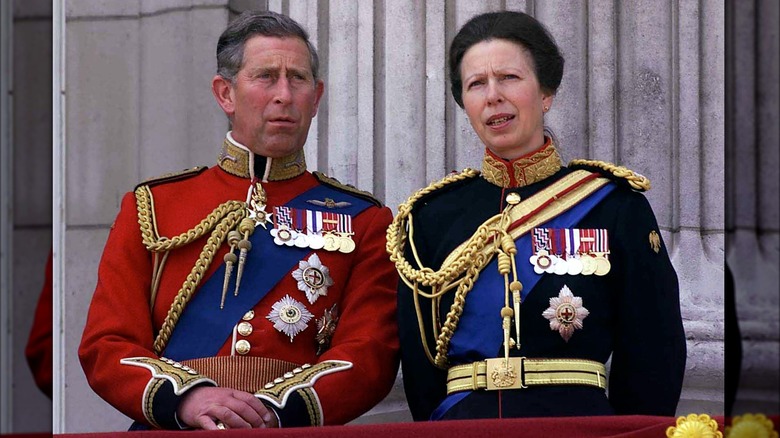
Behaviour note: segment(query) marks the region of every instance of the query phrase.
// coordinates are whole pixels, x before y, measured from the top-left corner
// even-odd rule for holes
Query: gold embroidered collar
[[[218,157],[218,166],[228,173],[239,177],[251,179],[255,178],[254,171],[254,165],[255,155],[244,146],[233,140],[231,134],[228,133]],[[301,149],[296,152],[287,156],[279,158],[265,157],[266,162],[264,174],[258,176],[263,182],[287,180],[298,176],[306,172],[306,167],[304,151]]]
[[[544,179],[556,173],[561,167],[561,158],[550,138],[546,138],[545,144],[539,149],[529,154],[510,161],[500,158],[487,148],[482,165],[482,177],[492,184],[505,188],[522,187]]]

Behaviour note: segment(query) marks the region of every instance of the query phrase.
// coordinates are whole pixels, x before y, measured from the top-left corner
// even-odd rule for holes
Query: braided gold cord
[[[482,269],[486,265],[489,258],[484,253],[477,251],[475,263],[468,267],[466,274],[463,280],[455,293],[454,301],[446,317],[444,324],[436,341],[436,355],[433,363],[438,367],[443,369],[447,368],[448,361],[447,357],[450,341],[456,330],[465,304],[466,296],[471,289],[478,278]]]
[[[651,187],[650,180],[646,177],[636,173],[625,167],[602,161],[594,160],[577,159],[570,162],[569,166],[581,165],[595,167],[611,172],[615,176],[626,180],[633,189],[640,191],[648,191]]]
[[[451,183],[478,176],[479,172],[472,169],[467,169],[459,174],[450,175],[413,194],[407,201],[399,206],[399,212],[387,230],[387,250],[400,275],[405,282],[410,285],[416,300],[418,295],[432,299],[432,307],[435,311],[443,294],[454,286],[453,281],[457,279],[454,301],[446,317],[440,332],[436,335],[438,322],[434,314],[433,329],[436,339],[436,354],[433,363],[440,368],[447,368],[447,353],[450,341],[456,329],[465,304],[466,295],[471,290],[481,271],[492,258],[492,254],[483,252],[490,236],[496,231],[496,227],[501,225],[503,216],[499,214],[489,219],[478,228],[462,249],[448,257],[437,272],[425,266],[415,270],[404,255],[407,225],[412,235],[412,223],[408,219],[414,204],[424,196]],[[430,295],[418,290],[417,285],[432,287],[437,290]],[[423,332],[424,328],[420,328],[426,354],[430,357]],[[419,315],[420,309],[416,308],[418,320],[422,320]]]
[[[165,252],[188,244],[197,240],[213,229],[217,223],[231,213],[245,210],[245,203],[233,200],[228,201],[218,206],[198,224],[193,228],[177,236],[169,238],[159,236],[156,231],[152,195],[148,186],[140,186],[135,192],[137,204],[138,220],[144,245],[150,252]]]
[[[449,282],[458,276],[463,270],[468,260],[463,257],[458,258],[458,263],[451,264],[445,269],[434,271],[430,268],[414,269],[404,256],[404,248],[406,240],[406,232],[407,220],[416,201],[430,193],[439,189],[451,183],[478,176],[479,172],[473,169],[465,169],[462,173],[450,175],[416,192],[398,207],[398,213],[388,228],[387,233],[387,243],[386,248],[391,260],[395,263],[398,272],[408,280],[427,286],[438,285]],[[408,223],[409,228],[413,225]]]
[[[183,311],[213,260],[215,254],[224,241],[229,231],[246,216],[246,210],[230,211],[224,218],[217,223],[211,235],[208,239],[197,261],[181,287],[169,310],[164,322],[154,342],[154,349],[157,354],[161,354],[165,347]]]

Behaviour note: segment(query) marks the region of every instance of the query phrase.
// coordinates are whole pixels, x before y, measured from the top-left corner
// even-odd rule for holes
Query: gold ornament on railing
[[[666,434],[667,438],[723,438],[723,433],[719,431],[717,422],[708,415],[704,414],[690,414],[687,416],[679,416],[676,421],[676,426],[671,426],[667,429]]]
[[[725,428],[725,436],[728,438],[750,438],[755,437],[778,438],[778,432],[774,430],[774,423],[763,414],[752,414],[748,413],[743,415],[734,417],[731,425]]]

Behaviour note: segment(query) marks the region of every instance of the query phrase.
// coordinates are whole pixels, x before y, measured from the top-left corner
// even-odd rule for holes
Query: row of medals
[[[309,248],[314,250],[323,249],[327,251],[338,251],[344,253],[350,253],[354,250],[356,246],[350,235],[346,233],[327,232],[323,235],[317,234],[307,234],[285,228],[280,228],[277,232],[277,236],[285,245],[292,240],[292,245],[301,248]]]
[[[611,265],[607,257],[607,253],[583,253],[576,257],[563,258],[559,256],[550,254],[547,250],[544,249],[537,251],[535,264],[542,270],[546,270],[552,265],[554,273],[558,275],[593,275],[602,276],[607,274],[611,270]],[[532,265],[535,262],[531,261]]]

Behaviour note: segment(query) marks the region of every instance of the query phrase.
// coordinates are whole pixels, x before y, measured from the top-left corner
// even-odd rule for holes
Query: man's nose
[[[274,99],[274,103],[285,104],[290,102],[292,98],[292,90],[290,81],[285,77],[281,77],[277,82],[274,89],[275,94]]]

